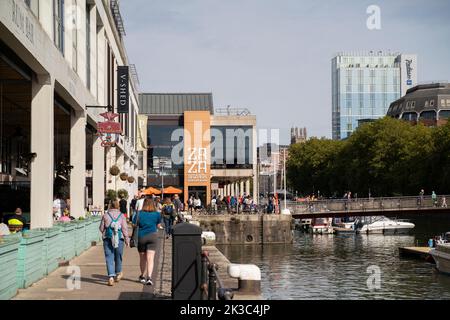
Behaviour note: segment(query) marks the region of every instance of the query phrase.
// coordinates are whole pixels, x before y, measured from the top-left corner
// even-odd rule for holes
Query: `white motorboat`
[[[430,252],[431,256],[432,256],[436,263],[436,267],[438,271],[450,275],[450,243],[437,243],[435,248],[431,249]]]
[[[371,217],[362,221],[358,226],[357,232],[361,233],[372,234],[404,234],[408,232],[416,226],[413,223],[400,220],[392,220],[384,216],[379,216],[375,217]]]

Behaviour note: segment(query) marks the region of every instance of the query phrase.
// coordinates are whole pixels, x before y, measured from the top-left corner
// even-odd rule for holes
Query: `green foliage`
[[[121,199],[127,199],[128,197],[128,191],[125,189],[119,189],[117,192],[118,197]]]
[[[117,192],[115,190],[109,189],[106,191],[105,198],[105,202],[107,203],[116,199],[117,197]]]
[[[349,190],[361,197],[368,195],[370,189],[372,196],[407,195],[416,195],[423,187],[428,194],[433,190],[439,193],[446,193],[450,191],[450,186],[447,182],[450,177],[450,123],[445,126],[437,128],[432,128],[421,125],[412,125],[407,122],[386,117],[373,122],[363,124],[346,141],[337,141],[313,138],[304,143],[292,145],[289,150],[289,159],[287,163],[289,185],[301,194],[309,194],[320,189],[321,195],[342,197],[343,193]]]

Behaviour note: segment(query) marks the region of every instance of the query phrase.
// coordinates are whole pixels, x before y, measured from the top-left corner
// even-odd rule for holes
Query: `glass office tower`
[[[397,53],[386,53],[380,52],[356,53],[341,53],[332,58],[332,135],[333,139],[346,139],[358,126],[358,122],[362,123],[370,119],[375,119],[385,116],[391,102],[395,101],[411,87],[416,84],[416,55],[404,55]]]

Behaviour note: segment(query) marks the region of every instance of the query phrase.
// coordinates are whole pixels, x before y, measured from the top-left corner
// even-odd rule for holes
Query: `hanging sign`
[[[105,147],[110,146],[114,146],[118,143],[119,137],[122,133],[121,125],[119,122],[115,122],[114,119],[120,115],[110,112],[105,112],[99,115],[103,117],[107,120],[106,121],[97,123],[97,130],[101,140],[102,141],[101,146]]]
[[[129,66],[118,66],[117,69],[117,98],[118,104],[117,111],[120,115],[120,113],[129,113]]]

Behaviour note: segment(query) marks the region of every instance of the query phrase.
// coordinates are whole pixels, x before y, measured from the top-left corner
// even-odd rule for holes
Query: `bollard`
[[[201,288],[201,300],[208,300],[208,253],[207,251],[203,251],[201,260],[202,264],[201,283],[200,290]]]
[[[216,293],[217,287],[217,286],[215,270],[214,270],[216,266],[214,263],[210,263],[208,266],[209,273],[209,277],[208,296],[208,300],[216,300],[216,296],[217,292]]]
[[[261,295],[261,274],[260,270],[256,265],[248,264],[229,264],[228,267],[228,274],[233,278],[238,278],[238,289],[239,293],[248,294]]]
[[[173,226],[172,249],[172,300],[201,300],[202,297],[200,280],[202,275],[201,244],[201,228],[189,223],[181,223]]]

